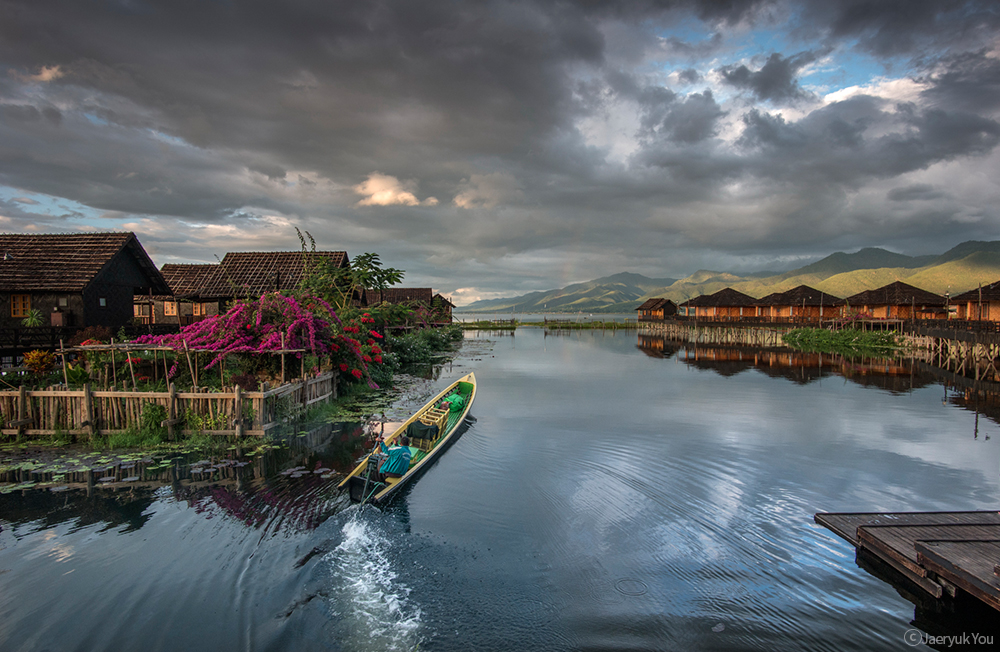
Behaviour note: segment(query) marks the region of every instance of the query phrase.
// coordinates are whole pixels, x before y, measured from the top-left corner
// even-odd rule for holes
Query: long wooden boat
[[[351,501],[379,503],[387,501],[431,463],[448,445],[469,413],[476,394],[476,381],[474,373],[470,373],[451,384],[417,411],[394,432],[385,438],[386,446],[394,445],[403,435],[409,436],[411,457],[408,471],[399,478],[380,478],[376,469],[382,458],[378,456],[378,447],[363,458],[360,462],[340,484],[340,488],[349,487]],[[464,405],[457,409],[451,405],[441,408],[448,397],[456,393],[462,397]]]

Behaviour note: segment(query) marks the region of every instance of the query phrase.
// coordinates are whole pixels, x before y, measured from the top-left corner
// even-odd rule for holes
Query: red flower
[[[382,335],[373,330],[369,332],[371,336],[377,338],[382,339]]]
[[[375,362],[379,363],[380,364],[383,362],[382,357],[379,355],[375,355],[374,358]]]
[[[366,362],[371,362],[372,360],[371,356],[367,355],[365,355],[361,358]]]
[[[359,379],[362,377],[363,373],[360,369],[354,369],[350,372],[355,378]]]
[[[370,346],[375,344],[375,341],[372,339],[368,339],[366,343]]]
[[[341,371],[345,373],[348,369],[348,365],[345,363],[341,363],[339,366]]]
[[[371,348],[371,353],[374,354],[379,354],[383,351],[377,345],[373,345]]]

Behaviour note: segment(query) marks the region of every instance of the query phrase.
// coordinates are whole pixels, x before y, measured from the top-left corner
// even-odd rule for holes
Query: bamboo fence
[[[111,434],[140,426],[143,410],[150,404],[163,406],[168,417],[159,424],[168,429],[168,436],[198,433],[234,436],[262,436],[313,405],[336,399],[336,376],[327,372],[269,389],[265,384],[261,391],[248,392],[237,386],[225,392],[211,392],[206,389],[179,392],[172,383],[168,392],[119,391],[113,390],[93,391],[88,383],[81,391],[54,387],[44,390],[27,390],[23,385],[16,391],[0,391],[0,435],[33,436],[64,434],[93,436]],[[207,427],[190,429],[193,422]]]

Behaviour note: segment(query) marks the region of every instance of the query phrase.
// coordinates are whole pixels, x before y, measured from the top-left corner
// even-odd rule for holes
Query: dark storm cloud
[[[974,52],[959,53],[940,60],[934,67],[934,71],[920,79],[931,84],[922,94],[930,101],[942,106],[970,111],[994,111],[1000,108],[1000,59],[990,56],[987,50],[981,49]]]
[[[745,65],[721,67],[718,71],[726,82],[738,88],[749,90],[760,100],[778,101],[803,99],[812,95],[801,88],[796,77],[798,71],[818,58],[817,54],[810,52],[803,52],[787,58],[777,53],[772,53],[762,67],[758,70],[752,71]]]
[[[802,23],[810,31],[825,32],[834,41],[842,39],[857,39],[857,48],[881,56],[911,56],[924,54],[928,49],[961,44],[968,45],[983,39],[991,39],[1000,25],[1000,12],[996,12],[996,3],[991,0],[963,0],[951,2],[936,0],[883,0],[876,2],[864,0],[818,0],[802,4]]]
[[[936,109],[920,110],[909,104],[888,108],[874,98],[861,96],[848,101],[836,103],[815,111],[796,123],[788,123],[780,116],[753,109],[742,116],[745,127],[739,143],[752,152],[754,165],[747,173],[789,180],[799,179],[817,184],[837,183],[855,186],[869,179],[892,177],[959,157],[984,155],[994,149],[1000,140],[1000,124],[991,119],[968,113]]]
[[[892,201],[900,202],[915,201],[927,201],[949,197],[947,193],[937,190],[930,184],[914,184],[912,185],[893,189],[887,193],[887,198]]]
[[[769,255],[804,246],[827,247],[883,207],[926,206],[888,226],[913,243],[957,215],[991,225],[997,218],[992,207],[958,206],[958,196],[927,203],[939,183],[909,176],[943,162],[991,161],[998,141],[998,61],[988,36],[997,34],[997,16],[987,3],[748,0],[634,2],[457,1],[389,2],[238,1],[44,2],[0,0],[0,185],[65,198],[144,229],[143,239],[178,258],[196,251],[203,259],[232,246],[271,246],[295,238],[291,225],[304,225],[325,243],[407,257],[392,264],[412,272],[407,281],[440,277],[444,268],[485,288],[500,289],[508,278],[554,270],[574,255],[616,271],[631,260],[656,261],[686,246]],[[909,57],[905,76],[922,86],[903,98],[858,95],[830,105],[801,86],[818,58],[851,49],[869,54],[887,75]],[[790,51],[745,53],[740,36],[762,28],[781,30]],[[25,228],[31,218],[16,201],[0,206],[6,229]],[[857,209],[863,192],[885,203]]]

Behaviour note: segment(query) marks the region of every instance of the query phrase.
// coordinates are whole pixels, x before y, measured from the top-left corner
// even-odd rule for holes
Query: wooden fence
[[[336,376],[328,372],[270,389],[265,385],[262,391],[248,392],[237,386],[226,392],[192,391],[179,393],[172,384],[168,392],[113,391],[92,391],[88,383],[82,390],[50,389],[28,391],[23,386],[17,391],[0,391],[0,435],[54,435],[59,433],[92,436],[124,431],[139,426],[143,412],[150,405],[162,405],[166,418],[159,424],[167,429],[171,440],[179,432],[183,434],[202,433],[215,435],[246,436],[261,436],[315,404],[336,399]]]

